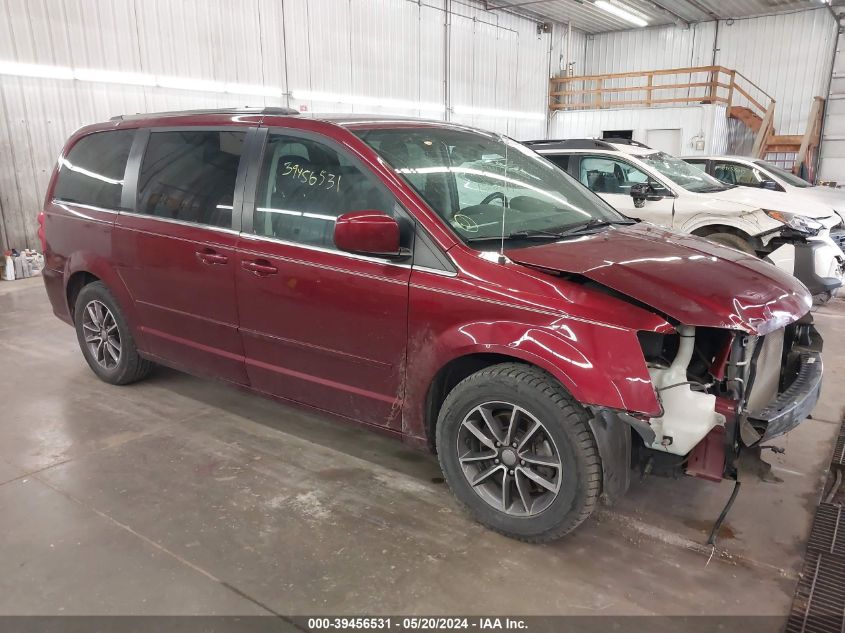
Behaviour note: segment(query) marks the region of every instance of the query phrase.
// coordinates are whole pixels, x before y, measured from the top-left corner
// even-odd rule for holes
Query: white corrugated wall
[[[0,0],[0,61],[160,75],[183,79],[274,87],[293,94],[289,105],[314,111],[381,112],[442,119],[438,104],[452,108],[448,118],[526,138],[544,136],[551,37],[537,32],[536,21],[500,11],[490,12],[472,0]],[[287,98],[166,88],[0,75],[0,247],[37,247],[35,221],[57,153],[73,129],[123,113],[249,105],[286,105]],[[351,105],[337,102],[337,95],[392,100],[392,105]],[[418,110],[407,102],[433,104],[436,110]]]
[[[837,25],[827,8],[821,6],[815,9],[758,17],[719,21],[697,24],[687,29],[672,26],[587,35],[586,66],[581,74],[596,74],[709,65],[714,64],[737,70],[774,97],[777,103],[775,125],[778,134],[803,134],[813,97],[826,95],[831,61],[836,39]],[[615,85],[625,85],[621,79]]]
[[[713,38],[715,30],[715,22],[707,22],[692,25],[687,29],[670,26],[587,35],[585,75],[685,67],[707,65],[711,64],[713,52]]]
[[[777,134],[798,134],[804,132],[814,96],[826,96],[832,59],[838,31],[836,21],[825,7],[812,10],[724,22],[720,23],[716,63],[740,71],[777,100],[775,126]]]

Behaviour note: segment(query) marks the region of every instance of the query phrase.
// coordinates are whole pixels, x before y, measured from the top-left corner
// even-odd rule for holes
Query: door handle
[[[267,260],[259,259],[260,260],[250,261],[246,260],[242,261],[242,267],[247,270],[258,276],[265,276],[278,273],[278,269],[274,266],[270,264]]]
[[[210,249],[206,250],[198,251],[195,253],[198,259],[203,263],[213,265],[220,265],[228,263],[228,257],[218,253]]]

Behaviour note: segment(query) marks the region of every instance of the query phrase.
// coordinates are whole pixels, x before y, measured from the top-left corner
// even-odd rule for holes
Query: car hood
[[[835,215],[833,207],[830,203],[819,198],[804,196],[797,196],[788,192],[779,192],[749,187],[738,187],[710,194],[704,194],[721,200],[749,205],[750,207],[788,212],[816,219],[830,218]]]
[[[668,231],[650,224],[641,223],[627,227],[612,228],[573,239],[504,251],[507,257],[517,263],[545,270],[572,274],[586,278],[649,306],[659,312],[687,325],[735,329],[762,335],[791,323],[808,312],[813,298],[799,281],[770,264],[731,248],[689,235]]]
[[[828,205],[838,212],[845,220],[845,190],[822,186],[813,186],[802,189],[798,188],[791,190],[799,192],[803,197]]]

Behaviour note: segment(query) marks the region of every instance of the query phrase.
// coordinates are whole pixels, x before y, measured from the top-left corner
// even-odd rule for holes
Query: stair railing
[[[718,103],[726,105],[729,109],[734,106],[745,107],[762,120],[775,104],[775,99],[737,70],[716,65],[679,68],[574,76],[557,76],[550,79],[549,107],[552,111],[565,110],[603,109],[607,108],[702,103]]]

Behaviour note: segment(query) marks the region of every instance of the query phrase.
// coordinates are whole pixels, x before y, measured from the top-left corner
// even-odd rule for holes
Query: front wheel
[[[750,255],[757,257],[757,254],[751,244],[741,237],[730,233],[714,233],[706,236],[706,239],[735,249]]]
[[[507,536],[530,542],[545,542],[561,537],[574,529],[592,513],[601,492],[601,465],[596,443],[588,424],[589,415],[552,377],[537,368],[517,363],[505,363],[482,370],[466,378],[449,393],[439,414],[436,439],[439,459],[445,478],[456,497],[480,523]]]

